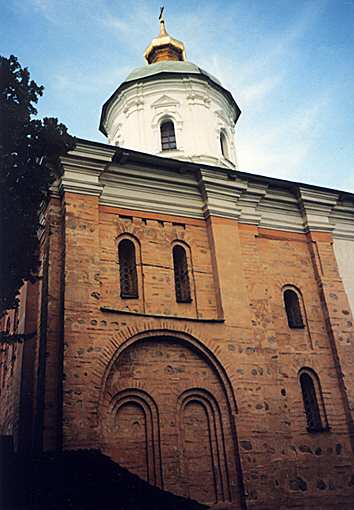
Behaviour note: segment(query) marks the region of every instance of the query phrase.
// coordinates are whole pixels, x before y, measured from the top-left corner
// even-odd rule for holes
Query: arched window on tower
[[[136,256],[134,243],[128,239],[124,239],[119,242],[118,249],[119,260],[120,280],[120,294],[122,298],[138,298],[138,284],[136,262]]]
[[[307,424],[307,430],[310,432],[321,432],[329,429],[325,410],[319,381],[317,375],[312,370],[306,369],[300,370],[300,377],[299,377],[302,393],[304,408]]]
[[[171,120],[167,120],[162,122],[160,127],[161,137],[161,145],[162,151],[168,150],[172,150],[177,148],[176,144],[176,140],[174,124]]]
[[[228,144],[225,132],[222,129],[220,132],[220,141],[221,151],[224,158],[229,160],[229,157]]]
[[[304,323],[303,321],[301,309],[299,297],[295,290],[290,289],[286,289],[283,295],[286,313],[287,315],[288,324],[290,328],[304,328]]]
[[[188,263],[187,259],[186,250],[180,245],[175,245],[173,248],[173,255],[174,273],[175,285],[176,301],[182,303],[189,303],[192,301],[191,294],[188,269]]]

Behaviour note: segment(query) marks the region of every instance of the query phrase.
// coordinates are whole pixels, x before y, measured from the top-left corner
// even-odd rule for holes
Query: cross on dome
[[[164,12],[164,7],[163,5],[160,9],[159,22],[160,20],[160,36],[163,36],[168,35],[166,31],[165,25]]]
[[[144,57],[148,64],[164,61],[186,61],[186,53],[184,43],[170,36],[166,30],[164,12],[164,7],[160,7],[159,21],[160,25],[160,32],[158,37],[154,38],[144,52]]]

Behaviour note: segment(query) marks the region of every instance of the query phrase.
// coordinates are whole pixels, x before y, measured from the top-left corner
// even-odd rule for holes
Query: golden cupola
[[[164,12],[163,14],[164,9],[162,6],[159,18],[160,24],[160,33],[158,37],[154,38],[144,52],[144,57],[148,64],[151,64],[163,61],[186,61],[186,54],[183,42],[176,40],[167,33],[165,25]]]

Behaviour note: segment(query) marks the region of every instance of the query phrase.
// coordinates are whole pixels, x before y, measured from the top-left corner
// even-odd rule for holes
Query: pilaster
[[[238,200],[246,187],[243,183],[209,170],[202,169],[200,173],[200,187],[202,196],[204,200],[204,212],[207,222],[207,227],[213,266],[214,283],[217,295],[217,308],[219,318],[224,318],[227,323],[240,326],[246,324],[248,316],[247,296],[243,273],[238,223],[238,219],[241,213],[241,209],[238,204]]]
[[[96,404],[90,401],[90,387],[92,374],[89,368],[96,355],[95,336],[93,332],[97,319],[100,294],[100,255],[99,232],[99,197],[92,194],[82,194],[66,192],[64,196],[65,204],[65,267],[64,321],[63,387],[63,413],[65,417],[63,424],[63,448],[68,444],[83,448],[90,447],[95,443],[95,434],[90,420]]]
[[[62,277],[64,268],[62,209],[60,198],[52,196],[45,214],[46,220],[43,243],[42,268],[39,305],[40,313],[38,332],[39,337],[38,346],[38,367],[36,383],[36,410],[34,428],[34,444],[36,450],[52,450],[60,447],[61,425],[61,396],[62,374],[62,335],[63,317],[62,302],[63,296]]]
[[[312,230],[308,233],[309,243],[315,274],[319,287],[327,331],[330,341],[346,414],[353,451],[354,451],[354,357],[353,351],[354,337],[353,318],[347,296],[339,274],[333,247],[332,235],[325,233]]]

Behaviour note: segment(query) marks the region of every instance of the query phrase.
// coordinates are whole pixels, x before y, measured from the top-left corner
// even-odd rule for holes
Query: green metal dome
[[[162,61],[148,65],[143,66],[135,69],[131,72],[123,83],[143,79],[154,76],[161,73],[179,73],[193,75],[201,75],[206,77],[218,85],[222,86],[220,81],[212,75],[208,73],[196,65],[190,62],[184,61],[167,61]]]

